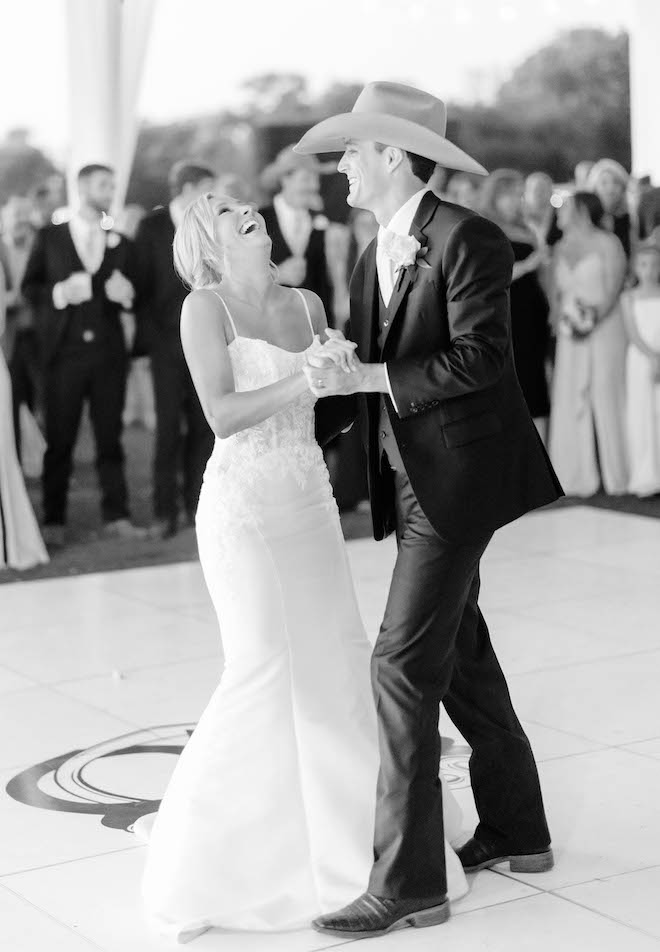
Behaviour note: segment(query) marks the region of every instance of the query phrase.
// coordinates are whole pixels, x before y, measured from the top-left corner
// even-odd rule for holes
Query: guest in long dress
[[[546,245],[538,241],[523,219],[524,178],[515,170],[499,169],[491,174],[482,187],[481,198],[481,213],[498,224],[510,240],[515,258],[510,296],[513,352],[517,373],[526,402],[542,439],[546,439],[550,407],[545,365],[549,339],[549,304],[540,282],[538,270],[548,259],[548,250]]]
[[[622,296],[623,313],[629,342],[627,354],[626,377],[627,394],[626,409],[627,434],[630,470],[629,492],[642,497],[660,493],[660,246],[645,243],[636,251],[634,269],[638,284]]]
[[[595,163],[589,175],[588,182],[588,190],[594,192],[599,198],[603,208],[603,213],[602,227],[612,232],[620,241],[627,259],[631,257],[632,245],[632,220],[628,206],[627,197],[629,174],[621,164],[611,159],[602,159]]]
[[[0,569],[5,567],[21,570],[49,561],[26,490],[16,451],[12,414],[12,399],[10,375],[0,346]],[[0,341],[5,331],[5,310],[6,298],[4,270],[0,267]]]
[[[32,220],[34,210],[30,200],[17,196],[12,196],[1,210],[2,234],[1,242],[6,264],[6,326],[4,340],[4,351],[11,378],[14,428],[17,452],[20,460],[22,455],[20,418],[26,407],[31,414],[36,413],[41,391],[41,372],[33,310],[21,293],[21,285],[35,237],[35,230]]]
[[[561,207],[559,220],[564,236],[557,247],[555,259],[555,282],[559,323],[550,426],[549,454],[567,494],[585,497],[595,494],[601,486],[611,495],[625,493],[629,485],[625,433],[625,376],[626,338],[620,303],[627,266],[625,254],[618,238],[602,227],[603,208],[599,198],[593,193],[578,192]]]

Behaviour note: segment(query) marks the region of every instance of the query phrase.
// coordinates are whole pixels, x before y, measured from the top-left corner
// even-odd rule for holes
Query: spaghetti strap
[[[226,314],[228,318],[235,338],[240,336],[237,331],[235,324],[228,306],[222,296],[216,291],[212,289],[212,292],[218,297],[222,304],[225,310]]]
[[[304,294],[299,288],[293,288],[301,298],[305,311],[312,335],[312,338],[314,338],[316,334],[312,320],[308,304]]]

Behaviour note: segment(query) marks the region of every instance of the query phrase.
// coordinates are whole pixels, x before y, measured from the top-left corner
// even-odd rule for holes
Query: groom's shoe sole
[[[533,854],[507,855],[491,858],[479,864],[464,867],[464,872],[473,873],[502,863],[509,862],[511,873],[541,873],[551,871],[554,866],[554,858],[552,848],[544,852]]]
[[[450,905],[448,900],[442,904],[405,915],[384,929],[361,931],[357,931],[326,928],[313,923],[313,927],[318,933],[346,938],[359,939],[382,936],[409,926],[415,928],[424,928],[442,924],[448,921],[450,917]]]

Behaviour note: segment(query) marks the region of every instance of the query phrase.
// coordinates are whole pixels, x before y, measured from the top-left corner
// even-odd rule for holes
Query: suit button
[[[390,321],[386,320],[383,323],[384,328],[389,326],[389,322]]]
[[[82,335],[83,341],[87,343],[93,342],[95,338],[95,334],[92,330],[86,329]]]
[[[381,439],[385,439],[387,435],[386,431],[381,431],[381,435],[380,433]]]

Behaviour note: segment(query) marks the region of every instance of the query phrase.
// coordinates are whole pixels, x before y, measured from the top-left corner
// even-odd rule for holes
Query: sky
[[[271,71],[299,72],[307,76],[314,91],[336,81],[396,80],[413,83],[447,100],[488,99],[499,81],[504,80],[517,64],[563,29],[591,24],[615,31],[628,24],[630,0],[366,0],[158,0],[144,69],[138,112],[146,120],[161,121],[211,113],[240,102],[242,80]],[[66,0],[0,0],[3,42],[0,60],[0,137],[16,126],[31,129],[31,141],[57,157],[65,151],[68,136],[67,73],[68,45],[66,26]]]

